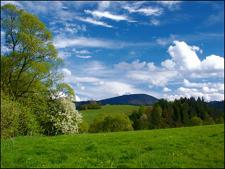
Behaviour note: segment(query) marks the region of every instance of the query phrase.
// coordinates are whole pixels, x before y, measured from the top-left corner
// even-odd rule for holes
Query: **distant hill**
[[[158,101],[158,99],[152,96],[145,94],[131,94],[129,95],[124,95],[116,97],[100,100],[96,101],[104,105],[108,104],[113,105],[151,105]],[[76,103],[78,107],[79,106],[84,104],[88,104],[92,101],[81,101]]]
[[[224,100],[222,101],[212,101],[207,104],[210,106],[210,107],[218,109],[224,112]]]

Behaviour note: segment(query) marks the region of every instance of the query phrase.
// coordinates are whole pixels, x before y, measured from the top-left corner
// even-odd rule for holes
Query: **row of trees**
[[[198,98],[197,100],[194,98],[180,98],[179,100],[171,101],[164,100],[164,99],[160,100],[152,106],[140,106],[139,109],[134,111],[128,115],[124,114],[111,114],[107,116],[106,115],[100,118],[95,119],[88,130],[86,125],[86,131],[93,132],[104,132],[121,131],[134,130],[153,129],[166,128],[188,126],[205,125],[219,123],[224,123],[224,112],[219,109],[214,108],[210,106],[202,99]]]
[[[101,103],[98,102],[94,100],[90,100],[92,101],[87,101],[87,103],[83,104],[84,103],[80,103],[80,106],[78,103],[77,109],[80,110],[95,109],[101,109]]]
[[[82,119],[81,115],[76,110],[73,102],[74,96],[74,90],[67,84],[62,82],[63,75],[58,71],[62,61],[57,55],[57,51],[53,45],[51,32],[49,32],[45,25],[37,17],[15,7],[14,5],[8,4],[1,7],[1,26],[2,30],[5,34],[3,43],[6,50],[1,52],[1,133],[2,137],[8,137],[20,135],[28,135],[39,133],[50,135],[65,133],[78,133],[78,126]],[[62,95],[65,97],[60,97]]]
[[[153,107],[146,108],[141,106],[138,111],[134,111],[129,117],[133,123],[133,127],[135,130],[144,129],[166,128],[173,127],[189,126],[209,124],[220,123],[224,123],[224,114],[221,110],[210,107],[208,105],[203,98],[196,99],[192,97],[190,98],[181,98],[172,102],[163,99],[158,101]]]

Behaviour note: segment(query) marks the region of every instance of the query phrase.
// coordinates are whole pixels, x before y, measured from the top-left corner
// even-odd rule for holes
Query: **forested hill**
[[[145,94],[131,94],[129,95],[124,95],[116,97],[109,98],[107,99],[100,100],[96,101],[103,105],[109,104],[112,105],[144,105],[152,105],[158,101],[158,99],[152,96]],[[89,101],[80,101],[82,102],[77,102],[77,106],[80,105],[87,104],[91,102]]]
[[[208,103],[209,106],[213,108],[218,109],[224,112],[224,100],[222,101],[212,101]]]

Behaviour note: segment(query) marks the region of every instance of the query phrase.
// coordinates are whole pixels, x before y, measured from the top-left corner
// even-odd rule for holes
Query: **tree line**
[[[203,125],[219,123],[224,123],[224,112],[219,109],[214,108],[210,106],[205,102],[203,98],[198,98],[196,99],[192,97],[190,98],[183,98],[177,99],[173,101],[168,101],[164,99],[159,100],[153,107],[146,108],[140,107],[138,111],[134,111],[129,117],[133,123],[133,128],[137,130],[140,129],[145,129],[166,128],[175,127],[188,126]]]

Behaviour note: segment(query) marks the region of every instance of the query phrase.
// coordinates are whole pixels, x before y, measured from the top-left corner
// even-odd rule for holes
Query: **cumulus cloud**
[[[171,45],[168,49],[168,52],[172,58],[172,59],[177,65],[182,70],[188,70],[197,69],[199,68],[201,63],[195,51],[192,46],[187,45],[184,41],[174,41],[174,46]]]
[[[195,97],[195,98],[199,97],[203,97],[204,99],[208,101],[217,100],[224,100],[224,95],[225,94],[214,91],[211,91],[205,87],[203,89],[189,88],[183,87],[179,87],[177,90],[178,96],[186,97],[190,98],[191,97]]]
[[[171,61],[173,60],[167,59],[165,61],[161,62],[161,66],[164,67],[169,70],[173,69],[175,66],[175,62]]]
[[[174,81],[175,77],[179,74],[175,71],[170,71],[159,70],[155,71],[132,71],[128,72],[127,77],[131,79],[141,81],[145,83],[150,84],[154,86],[160,86],[162,87],[168,84],[169,81]]]
[[[209,55],[211,56],[207,56],[201,63],[201,68],[206,71],[223,70],[224,70],[224,58],[216,55]]]
[[[205,56],[207,57],[201,61],[198,56],[196,52],[202,52],[202,50],[197,46],[191,46],[186,43],[187,42],[181,41],[174,41],[173,44],[175,45],[171,45],[168,49],[168,52],[171,57],[171,60],[166,60],[161,63],[164,67],[168,67],[169,64],[172,64],[175,69],[182,71],[185,75],[185,73],[190,75],[190,76],[194,78],[213,77],[213,76],[224,77],[224,58],[213,54],[209,56]]]

